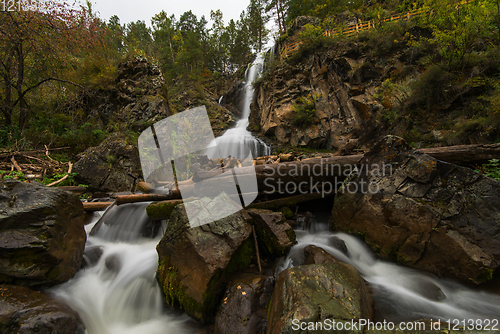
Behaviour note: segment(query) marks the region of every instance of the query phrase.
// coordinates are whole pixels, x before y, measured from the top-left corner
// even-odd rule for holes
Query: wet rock
[[[332,229],[361,234],[371,249],[381,256],[415,268],[426,270],[439,276],[453,277],[467,283],[478,284],[492,278],[493,272],[497,270],[500,259],[500,236],[497,232],[500,226],[500,183],[477,173],[470,169],[443,162],[417,151],[412,151],[404,141],[397,137],[389,136],[377,144],[361,161],[360,172],[352,180],[352,184],[343,193],[337,193],[331,219]]]
[[[105,258],[105,266],[110,272],[117,273],[119,272],[122,266],[121,260],[119,255],[117,254],[111,254]]]
[[[142,181],[142,175],[141,168],[137,146],[127,143],[122,134],[116,133],[109,137],[97,147],[93,147],[78,155],[78,160],[75,162],[73,170],[77,175],[75,178],[80,182],[88,185],[89,191],[100,191],[104,192],[111,191],[130,191],[134,189],[137,182]]]
[[[33,286],[58,284],[72,278],[81,265],[86,239],[83,206],[78,197],[70,193],[36,183],[26,183],[13,180],[8,180],[0,183],[0,283],[6,283]]]
[[[273,212],[269,210],[250,209],[248,212],[252,217],[254,221],[257,237],[259,241],[259,245],[263,246],[258,248],[269,256],[274,257],[278,257],[286,255],[290,249],[296,242],[296,238],[295,233],[291,227],[286,221],[281,212]]]
[[[304,248],[304,253],[305,259],[304,264],[308,265],[309,264],[320,264],[335,263],[339,261],[333,256],[321,248],[313,245],[309,245]]]
[[[346,255],[348,255],[348,250],[346,245],[345,242],[341,239],[335,236],[333,236],[329,238],[328,242],[330,246],[340,251]]]
[[[86,247],[83,256],[83,261],[82,265],[84,268],[88,268],[94,266],[98,262],[101,257],[103,253],[103,247],[99,246],[89,246],[91,247]]]
[[[363,280],[357,271],[352,266],[339,262],[335,263],[304,265],[287,269],[280,273],[277,278],[268,317],[268,334],[293,333],[294,322],[314,322],[327,320],[338,322],[349,322],[361,319],[372,319],[373,314],[372,301]]]
[[[227,289],[215,320],[214,331],[215,334],[237,333],[244,334],[262,334],[266,333],[267,323],[267,309],[270,301],[273,288],[273,278],[254,274],[240,274],[238,277],[232,280]]]
[[[77,313],[63,302],[54,298],[46,293],[32,290],[26,287],[7,285],[0,285],[0,333],[19,334],[37,333],[44,334],[54,333],[75,334],[84,334],[85,330],[84,326]]]
[[[193,318],[204,323],[213,321],[216,310],[225,288],[225,280],[228,275],[248,266],[252,260],[255,252],[251,235],[252,229],[250,223],[251,219],[243,210],[212,223],[191,228],[183,203],[173,209],[165,234],[157,247],[159,258],[159,265],[157,273],[158,280],[166,296],[167,303],[172,306],[179,306],[189,315]],[[226,194],[223,193],[215,199],[219,202],[221,209],[232,208],[236,205]],[[203,200],[191,202],[192,205],[201,204]]]
[[[414,285],[410,288],[418,294],[430,300],[437,301],[445,300],[446,296],[439,286],[435,284],[432,280],[423,278],[419,278],[418,280],[414,279]]]

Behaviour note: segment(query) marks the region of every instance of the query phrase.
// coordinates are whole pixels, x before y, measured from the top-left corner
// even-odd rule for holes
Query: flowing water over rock
[[[496,319],[497,329],[500,318],[500,296],[474,290],[452,281],[438,278],[418,271],[379,260],[373,255],[366,245],[356,237],[343,233],[333,233],[328,230],[328,223],[321,224],[314,223],[309,231],[296,231],[298,244],[293,248],[278,271],[302,264],[304,260],[304,248],[309,245],[314,245],[322,248],[339,260],[355,267],[369,284],[373,298],[376,302],[380,312],[379,317],[395,322],[400,321],[409,321],[421,319],[445,320],[452,319],[475,319]],[[347,248],[347,255],[338,246],[338,239],[342,240]]]
[[[101,229],[94,235],[88,237],[85,254],[85,268],[80,270],[73,279],[53,290],[56,295],[66,300],[72,308],[78,312],[84,323],[89,334],[135,334],[140,333],[157,334],[181,334],[194,332],[188,323],[190,319],[185,315],[176,315],[168,314],[164,306],[164,300],[155,276],[158,263],[158,256],[155,248],[159,241],[161,236],[151,239],[140,237],[142,226],[145,222],[146,214],[143,206],[137,206],[131,210],[124,204],[123,211],[127,215],[113,214],[114,218],[122,221],[115,224],[116,228]],[[116,233],[120,225],[126,227],[134,226],[134,228],[127,228],[127,233]],[[86,229],[89,233],[94,224],[86,225]]]
[[[113,209],[118,211],[122,210],[127,214],[113,213],[106,216],[121,221],[109,226],[122,226],[127,229],[128,233],[117,233],[115,228],[99,229],[95,234],[88,237],[85,253],[85,265],[72,280],[51,290],[54,294],[65,299],[74,310],[78,312],[90,334],[134,334],[138,333],[159,334],[174,334],[194,333],[196,328],[189,316],[170,313],[166,310],[162,294],[155,276],[158,263],[156,247],[164,230],[164,226],[156,238],[142,238],[140,234],[147,219],[142,205],[134,205],[131,209],[124,205]],[[296,231],[298,241],[277,271],[302,264],[304,260],[304,248],[311,244],[322,248],[340,260],[354,266],[368,283],[379,310],[378,318],[394,322],[421,319],[500,319],[500,296],[470,289],[451,281],[441,279],[413,270],[378,260],[358,238],[344,233],[330,233],[326,223],[313,223],[309,229]],[[87,234],[94,227],[93,223],[86,226]]]
[[[250,108],[254,93],[252,82],[260,76],[265,58],[264,54],[258,54],[256,59],[248,68],[245,74],[245,81],[243,99],[241,102],[241,118],[237,123],[235,127],[226,131],[223,135],[215,139],[217,145],[207,150],[206,154],[210,158],[225,158],[229,156],[239,159],[244,159],[248,157],[248,149],[250,149],[253,157],[264,156],[270,154],[270,147],[266,145],[263,141],[253,136],[251,132],[247,130],[249,122]]]

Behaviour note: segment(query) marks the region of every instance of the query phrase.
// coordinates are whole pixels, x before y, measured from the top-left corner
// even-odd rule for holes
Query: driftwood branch
[[[47,146],[48,145],[44,145],[45,149],[45,154],[49,160],[54,162],[58,164],[59,164],[59,162],[53,159],[49,156],[49,150]]]
[[[18,164],[13,155],[11,158],[12,166],[17,170],[15,171],[22,172],[22,170],[20,166]]]
[[[253,226],[252,224],[252,230],[254,241],[256,254],[258,267],[260,274],[262,274],[262,271],[260,257],[258,245],[256,233],[254,224]]]
[[[49,187],[56,185],[60,183],[69,177],[70,172],[71,173],[73,165],[71,162],[68,162],[69,167],[66,175],[62,178],[54,182],[47,185]]]

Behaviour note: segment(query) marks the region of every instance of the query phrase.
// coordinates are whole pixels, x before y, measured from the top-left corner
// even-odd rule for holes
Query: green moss
[[[291,219],[295,216],[294,215],[292,211],[289,207],[285,206],[280,209],[280,210],[285,218],[287,219]]]
[[[253,244],[252,239],[248,238],[240,246],[233,255],[225,271],[221,270],[215,272],[207,286],[203,295],[203,303],[199,302],[186,293],[186,288],[182,283],[177,270],[173,267],[169,267],[170,259],[168,258],[162,261],[158,266],[157,275],[160,285],[162,288],[168,305],[182,309],[189,315],[205,323],[212,321],[224,291],[224,282],[223,278],[235,272],[248,266],[254,257],[255,251]]]
[[[411,264],[411,261],[404,255],[399,252],[396,253],[397,261],[398,263],[405,264]]]
[[[180,201],[162,201],[164,202],[159,202],[153,203],[147,206],[146,211],[146,212],[148,216],[151,220],[168,220],[171,214],[176,206],[182,202]]]
[[[383,248],[377,253],[379,254],[383,257],[392,260],[398,260],[398,259],[400,256],[397,249],[387,249]],[[404,262],[404,258],[402,255],[401,257],[403,260]],[[370,248],[374,249],[373,247]],[[403,261],[402,263],[404,263]]]
[[[254,244],[251,238],[245,240],[235,252],[231,258],[230,262],[229,262],[226,270],[226,274],[231,274],[250,265],[255,255],[255,251]]]
[[[201,304],[185,293],[185,287],[182,286],[177,270],[172,267],[168,267],[167,264],[168,260],[164,260],[159,265],[157,273],[158,273],[157,277],[165,295],[167,304],[173,307],[179,307],[184,310],[188,314],[198,316],[202,315],[204,312],[203,305]]]
[[[484,283],[491,280],[493,278],[494,270],[490,268],[486,268],[483,272],[477,279],[477,281],[479,284]]]

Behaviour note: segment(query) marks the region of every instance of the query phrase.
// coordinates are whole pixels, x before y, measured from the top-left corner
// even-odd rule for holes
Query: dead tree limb
[[[68,162],[69,167],[66,175],[60,179],[54,182],[47,185],[49,187],[56,185],[60,183],[68,178],[70,173],[71,173],[73,165],[71,162]]]

